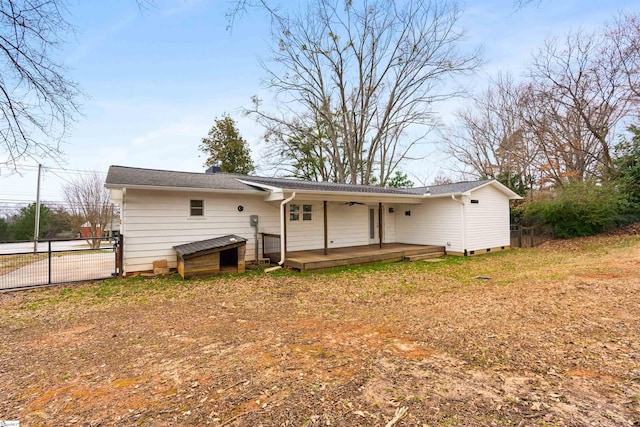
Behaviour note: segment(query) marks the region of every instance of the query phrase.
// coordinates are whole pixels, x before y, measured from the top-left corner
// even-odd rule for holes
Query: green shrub
[[[629,205],[626,214],[629,222],[637,221],[640,217],[640,127],[631,125],[628,129],[632,136],[631,138],[625,137],[618,143],[615,149],[614,162],[617,172],[615,177],[615,181],[619,190],[628,195]]]
[[[621,218],[621,214],[626,210],[628,203],[626,195],[619,192],[612,184],[597,184],[591,181],[568,183],[564,188],[555,191],[542,198],[530,201],[523,205],[524,218],[529,222],[546,223],[552,225],[556,236],[562,238],[584,236],[596,234],[613,225]]]

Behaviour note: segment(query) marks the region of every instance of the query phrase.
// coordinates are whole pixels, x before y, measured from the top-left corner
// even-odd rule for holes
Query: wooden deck
[[[440,255],[444,255],[446,249],[442,246],[418,245],[395,243],[389,243],[380,248],[378,244],[370,245],[329,249],[326,256],[322,249],[315,250],[288,252],[285,261],[285,266],[302,271],[366,264],[378,262],[388,262],[401,261],[410,258],[416,259]]]

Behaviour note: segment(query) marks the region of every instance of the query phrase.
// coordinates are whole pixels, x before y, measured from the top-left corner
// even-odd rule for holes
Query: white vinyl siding
[[[397,207],[394,205],[387,205],[383,204],[383,241],[386,243],[392,243],[396,242],[396,212]],[[393,212],[389,212],[390,207],[395,211]]]
[[[176,268],[176,253],[173,246],[229,234],[235,234],[248,239],[245,260],[253,260],[255,256],[254,228],[250,224],[250,215],[259,214],[259,232],[280,234],[279,211],[279,204],[271,204],[264,202],[260,196],[227,195],[223,194],[174,192],[166,191],[148,191],[127,189],[125,205],[122,210],[125,260],[125,272],[152,270],[152,261],[166,259],[171,267]],[[203,199],[207,214],[196,221],[189,215],[191,199]],[[242,212],[238,211],[238,205],[244,206]]]
[[[288,205],[287,213],[291,213],[290,206],[294,205],[298,206],[298,220],[292,220],[289,214],[286,226],[287,234],[287,251],[295,251],[324,248],[324,231],[323,210],[323,202],[315,202],[296,199]],[[303,221],[302,215],[304,205],[308,205],[312,206],[313,216],[313,221]],[[279,230],[276,234],[280,234]]]
[[[462,205],[450,198],[425,199],[422,205],[399,205],[395,206],[396,226],[396,241],[399,243],[446,246],[447,251],[458,252],[464,252],[461,225]],[[410,211],[410,216],[405,215],[406,211]]]
[[[357,204],[351,205],[344,203],[328,203],[328,247],[333,248],[364,245],[369,245],[369,222],[368,218],[369,210],[369,206]]]
[[[509,221],[509,201],[507,196],[493,186],[489,185],[470,192],[470,196],[456,196],[456,199],[464,201],[464,207],[457,201],[447,198],[425,199],[422,205],[397,205],[396,210],[396,241],[402,243],[442,245],[450,252],[464,253],[465,249],[469,251],[487,251],[485,249],[506,247],[510,245]],[[411,211],[411,216],[406,216],[404,211]],[[476,199],[479,203],[470,203]]]
[[[505,247],[510,245],[510,232],[509,201],[503,193],[491,186],[486,186],[472,192],[465,207],[466,211],[466,221],[467,237],[466,246],[469,251],[484,251],[487,249]],[[470,203],[471,200],[477,200],[479,203]]]
[[[369,245],[369,206],[358,204],[350,205],[345,202],[329,202],[327,207],[328,241],[328,248],[334,248],[365,245]],[[315,202],[300,200],[296,200],[296,204],[300,206],[300,220],[287,222],[287,251],[295,251],[315,249],[322,249],[324,245],[324,221],[323,202]],[[303,221],[303,205],[312,205],[313,221]],[[392,218],[393,229],[395,232],[395,223]],[[384,241],[390,241],[386,237]]]

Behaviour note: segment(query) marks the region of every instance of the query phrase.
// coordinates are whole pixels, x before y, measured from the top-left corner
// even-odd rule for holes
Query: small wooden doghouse
[[[245,270],[245,256],[247,239],[236,235],[227,235],[225,236],[174,246],[177,253],[177,271],[184,278],[191,278],[199,276],[213,275],[223,273],[243,273]]]

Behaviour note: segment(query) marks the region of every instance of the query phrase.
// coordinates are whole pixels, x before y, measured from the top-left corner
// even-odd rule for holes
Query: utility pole
[[[39,233],[40,215],[40,192],[41,172],[42,167],[40,163],[38,166],[38,179],[37,186],[36,209],[35,216],[34,239],[34,256],[37,252],[38,240]]]

